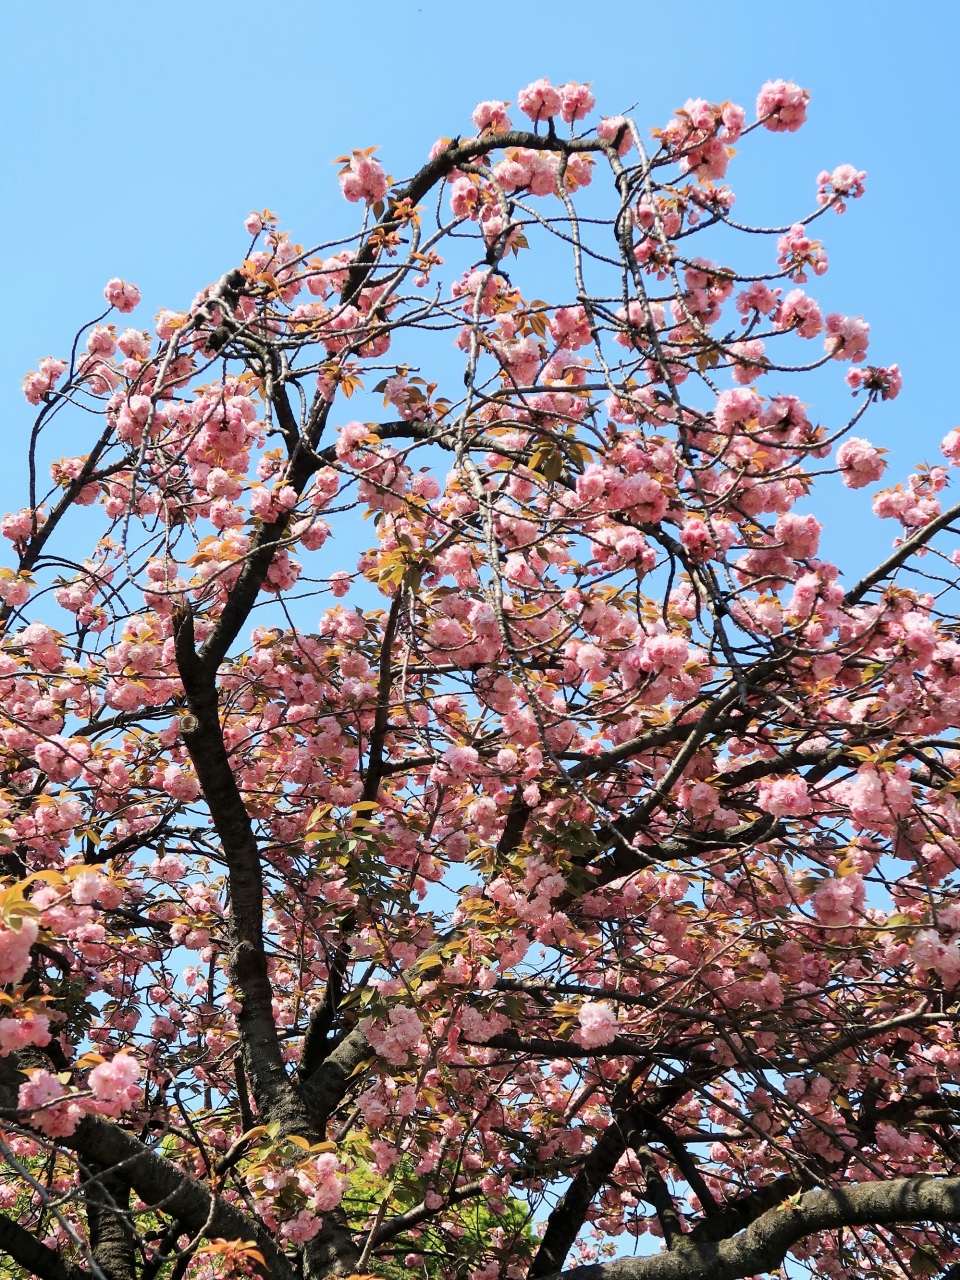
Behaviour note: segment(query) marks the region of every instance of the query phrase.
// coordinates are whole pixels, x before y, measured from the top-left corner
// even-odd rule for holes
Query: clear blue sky
[[[6,466],[0,470],[0,508],[21,505],[22,448],[31,417],[18,389],[21,376],[43,354],[64,352],[76,325],[96,313],[105,280],[118,274],[140,285],[147,304],[134,318],[143,325],[161,304],[179,309],[245,251],[241,221],[250,208],[273,207],[298,240],[312,243],[353,227],[355,210],[340,199],[330,161],[345,149],[378,144],[388,171],[400,177],[418,166],[436,136],[468,130],[470,109],[483,97],[515,98],[517,88],[538,76],[591,80],[605,115],[630,107],[644,129],[662,123],[688,96],[740,100],[750,111],[759,85],[767,78],[792,78],[813,91],[810,123],[797,135],[751,140],[730,173],[744,215],[785,219],[809,208],[817,172],[848,160],[868,171],[868,196],[824,227],[832,272],[811,289],[830,308],[866,316],[873,328],[871,359],[901,363],[907,386],[897,403],[877,409],[867,434],[891,450],[895,478],[921,457],[935,458],[938,440],[956,423],[958,252],[956,243],[958,86],[956,71],[960,14],[956,0],[830,0],[791,4],[551,0],[482,5],[452,0],[371,0],[350,4],[303,0],[77,4],[75,0],[34,0],[3,7],[0,129],[1,218],[9,263],[0,355],[0,391]],[[894,529],[867,520],[868,497],[829,487],[827,498],[839,507],[827,549],[857,571],[886,546]],[[850,406],[838,365],[829,390],[818,391],[815,408],[829,422]]]

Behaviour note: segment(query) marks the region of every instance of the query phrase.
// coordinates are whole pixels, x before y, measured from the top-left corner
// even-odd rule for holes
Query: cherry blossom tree
[[[822,308],[804,286],[828,269],[820,229],[863,193],[865,174],[848,164],[820,175],[804,215],[779,227],[750,227],[737,216],[726,168],[753,130],[792,133],[804,123],[809,94],[780,80],[762,86],[753,124],[739,105],[690,100],[651,140],[626,116],[599,117],[588,85],[534,82],[508,102],[481,102],[470,133],[439,140],[413,178],[393,180],[370,148],[341,157],[341,192],[363,215],[355,234],[304,249],[268,211],[248,216],[246,254],[183,310],[161,310],[153,331],[125,326],[140,292],[111,279],[104,312],[23,382],[35,410],[24,506],[1,521],[13,557],[1,572],[0,1245],[11,1273],[50,1280],[400,1275],[531,1280],[574,1269],[580,1280],[731,1280],[764,1274],[931,1276],[960,1262],[960,783],[960,652],[956,616],[960,505],[942,502],[949,468],[929,465],[873,497],[873,512],[899,529],[891,551],[857,583],[820,556],[815,493],[879,484],[887,464],[861,420],[902,388],[897,365],[869,365],[869,324]],[[819,426],[800,395],[846,373],[849,420]],[[945,462],[960,464],[960,430],[944,439]]]

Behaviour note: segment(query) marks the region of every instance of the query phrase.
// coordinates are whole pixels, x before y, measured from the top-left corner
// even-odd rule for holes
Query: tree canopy
[[[761,87],[752,123],[739,105],[691,100],[649,138],[630,117],[599,117],[589,86],[534,81],[510,103],[481,102],[468,132],[437,141],[417,174],[395,181],[370,147],[340,157],[342,194],[363,216],[355,234],[302,246],[269,210],[250,214],[235,263],[182,310],[161,310],[152,330],[124,327],[141,300],[135,285],[111,279],[103,312],[23,380],[33,422],[25,504],[0,522],[13,556],[0,575],[0,1254],[41,1280],[202,1280],[255,1273],[281,1280],[416,1273],[435,1279],[736,1280],[776,1272],[913,1278],[960,1264],[960,847],[959,505],[942,500],[960,431],[943,440],[944,461],[874,494],[873,513],[896,529],[892,550],[859,582],[819,555],[823,494],[881,484],[887,461],[861,432],[866,412],[901,391],[898,366],[869,364],[869,324],[822,308],[804,286],[829,265],[819,229],[864,193],[865,174],[848,164],[820,174],[797,221],[755,228],[739,218],[726,169],[753,131],[794,132],[805,122],[808,92],[778,79]],[[847,379],[849,419],[823,426],[802,395],[819,370]]]

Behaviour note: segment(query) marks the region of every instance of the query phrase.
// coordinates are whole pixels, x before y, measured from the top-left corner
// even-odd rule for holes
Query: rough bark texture
[[[960,1178],[939,1179],[918,1177],[858,1185],[842,1191],[814,1191],[803,1195],[795,1205],[769,1210],[737,1237],[720,1242],[694,1245],[686,1238],[673,1250],[650,1258],[627,1258],[561,1273],[569,1280],[739,1280],[780,1267],[790,1248],[806,1236],[847,1227],[886,1226],[918,1222],[949,1223],[960,1221]]]
[[[89,1280],[89,1272],[66,1261],[39,1240],[29,1231],[4,1215],[0,1215],[0,1251],[7,1254],[14,1262],[42,1280]]]
[[[220,721],[215,675],[199,661],[194,649],[192,616],[185,610],[176,617],[176,653],[191,716],[183,721],[183,734],[227,862],[230,893],[231,978],[242,1007],[237,1017],[246,1074],[263,1118],[280,1122],[285,1131],[316,1139],[306,1108],[286,1072],[272,1007],[273,993],[264,946],[263,927],[264,882],[257,841],[226,751]]]
[[[124,1179],[108,1172],[102,1166],[88,1165],[89,1178],[84,1187],[89,1233],[89,1242],[93,1258],[107,1280],[136,1280],[136,1254],[133,1234],[128,1217],[130,1202],[130,1186]]]
[[[357,1272],[361,1253],[356,1244],[347,1219],[342,1210],[336,1209],[324,1215],[323,1226],[317,1236],[304,1247],[304,1280],[322,1280],[326,1276],[346,1277]]]
[[[313,1122],[318,1128],[322,1128],[345,1095],[347,1083],[354,1072],[373,1053],[363,1032],[358,1026],[331,1052],[319,1067],[303,1084],[302,1091],[310,1109]]]
[[[279,1280],[294,1280],[294,1272],[288,1261],[277,1248],[271,1235],[261,1224],[233,1206],[218,1198],[215,1204],[208,1188],[113,1124],[87,1116],[65,1143],[75,1149],[81,1158],[111,1169],[120,1170],[138,1196],[148,1205],[179,1221],[185,1231],[194,1236],[204,1230],[209,1238],[254,1239],[266,1260],[269,1272]]]

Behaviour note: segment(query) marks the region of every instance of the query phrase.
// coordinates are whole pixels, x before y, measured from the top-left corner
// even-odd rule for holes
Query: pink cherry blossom
[[[819,241],[813,240],[801,224],[797,224],[777,240],[778,264],[787,269],[791,277],[801,284],[807,279],[805,269],[808,265],[816,275],[824,275],[828,268],[828,259]]]
[[[893,771],[879,770],[865,764],[858,771],[856,779],[849,789],[848,800],[853,817],[864,826],[884,826],[907,812],[913,799],[909,771],[899,764]]]
[[[578,1012],[579,1029],[575,1034],[575,1039],[586,1048],[601,1047],[610,1043],[617,1037],[618,1029],[616,1013],[611,1003],[599,1001],[585,1001]]]
[[[618,154],[622,157],[629,153],[633,145],[633,138],[626,117],[622,116],[604,117],[597,127],[597,137],[603,141],[612,143],[619,138],[617,146]]]
[[[385,1025],[367,1019],[364,1024],[364,1031],[371,1044],[387,1061],[395,1065],[402,1065],[406,1063],[410,1052],[420,1040],[423,1029],[415,1011],[409,1008],[395,1007],[390,1010],[388,1020]]]
[[[511,128],[511,123],[506,113],[509,103],[499,100],[489,100],[479,103],[472,113],[472,120],[479,133],[489,132],[494,133],[505,132]]]
[[[856,392],[863,389],[874,395],[878,394],[882,400],[891,400],[897,397],[904,383],[898,365],[892,365],[887,368],[870,366],[862,369],[850,369],[845,376],[845,381]]]
[[[817,201],[821,206],[831,204],[837,213],[843,213],[846,208],[845,198],[859,198],[865,193],[866,172],[858,171],[851,164],[842,164],[830,172],[824,171],[819,174]]]
[[[823,332],[824,324],[820,309],[816,302],[801,290],[797,289],[789,292],[777,308],[773,318],[774,327],[780,331],[795,330],[801,337],[812,338]]]
[[[109,883],[106,877],[95,871],[84,872],[73,880],[71,886],[71,896],[74,902],[83,905],[97,901],[103,892],[107,891]]]
[[[723,136],[725,141],[731,144],[738,141],[746,120],[746,114],[743,107],[731,102],[727,102],[722,105],[721,112],[721,117],[723,124]]]
[[[569,82],[560,87],[559,91],[561,100],[560,113],[563,120],[569,124],[582,119],[592,111],[596,104],[596,100],[588,85],[574,82]]]
[[[67,1136],[74,1132],[83,1115],[81,1107],[69,1100],[69,1093],[54,1075],[42,1069],[32,1072],[28,1081],[20,1086],[18,1093],[18,1105],[21,1110],[29,1113],[32,1126],[51,1137]]]
[[[44,1015],[29,1011],[26,1016],[8,1017],[0,1019],[0,1057],[5,1057],[14,1052],[29,1045],[46,1046],[51,1039],[49,1018]]]
[[[723,431],[729,430],[734,427],[748,424],[759,419],[762,406],[757,393],[751,389],[744,388],[721,392],[717,400],[714,417],[717,428]]]
[[[535,122],[553,117],[561,111],[562,99],[561,91],[553,87],[548,79],[542,78],[531,83],[519,91],[517,98],[517,105],[522,112]]]
[[[954,428],[944,438],[941,444],[941,450],[947,458],[951,460],[952,465],[960,465],[960,428]]]
[[[861,318],[847,317],[836,312],[826,316],[824,346],[834,359],[859,363],[864,360],[869,342],[870,325]]]
[[[322,1219],[308,1209],[303,1209],[295,1217],[282,1225],[280,1233],[282,1237],[296,1244],[303,1243],[314,1238],[321,1228]]]
[[[39,929],[36,919],[31,916],[23,916],[14,927],[0,926],[0,984],[15,983],[20,981],[29,966],[30,960],[30,950],[37,938]]]
[[[64,1087],[56,1077],[44,1070],[38,1070],[33,1073],[28,1081],[20,1086],[18,1098],[20,1108],[29,1109],[46,1106],[52,1101],[62,1098],[64,1094]]]
[[[87,1083],[95,1099],[100,1103],[115,1104],[121,1108],[132,1105],[139,1091],[134,1088],[141,1074],[141,1066],[133,1056],[121,1052],[108,1061],[95,1066],[89,1075]]]
[[[747,316],[751,310],[755,310],[764,315],[769,315],[777,308],[780,290],[771,288],[761,281],[756,281],[738,293],[735,302],[736,308],[742,315]]]
[[[792,82],[778,80],[766,82],[762,87],[757,98],[756,107],[757,119],[762,121],[764,127],[774,132],[786,131],[793,132],[799,129],[806,120],[806,111],[809,98],[809,93]]]
[[[804,816],[811,812],[812,805],[806,781],[798,775],[760,781],[758,792],[758,804],[765,811],[777,817]]]
[[[355,150],[345,171],[341,173],[339,180],[342,193],[347,200],[353,202],[365,201],[372,204],[382,200],[386,194],[389,184],[387,177],[380,163],[369,154]]]
[[[835,926],[847,925],[853,922],[865,899],[865,888],[862,878],[855,873],[842,877],[830,878],[823,880],[813,896],[813,904],[817,919],[826,925]]]
[[[112,278],[104,288],[104,297],[112,306],[122,313],[129,313],[137,307],[142,299],[137,287],[118,278]]]
[[[728,349],[734,360],[732,371],[733,380],[742,385],[748,385],[756,381],[765,371],[764,355],[766,347],[761,340],[755,339],[745,342],[732,343]]]
[[[853,437],[844,441],[837,451],[836,460],[845,486],[849,488],[861,488],[880,479],[886,469],[887,464],[880,451],[867,440]]]
[[[24,395],[28,402],[33,405],[39,405],[42,401],[51,391],[67,368],[66,362],[52,357],[45,357],[40,360],[38,371],[26,374],[23,380],[22,387]]]

